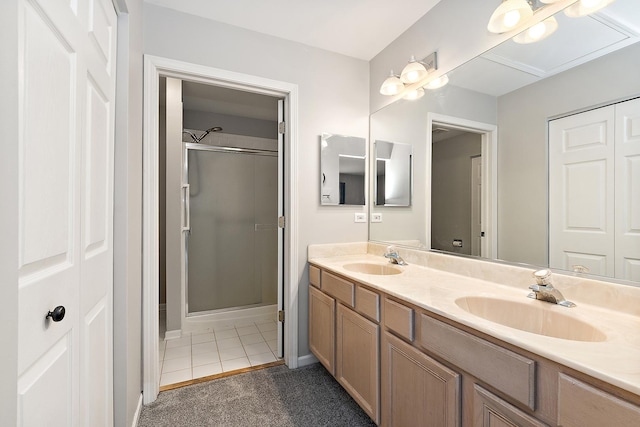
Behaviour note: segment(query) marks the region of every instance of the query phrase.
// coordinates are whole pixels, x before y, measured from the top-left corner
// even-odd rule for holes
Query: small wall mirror
[[[365,179],[366,165],[366,142],[365,138],[325,133],[321,134],[321,154],[320,201],[321,205],[365,205],[366,183]]]
[[[375,204],[378,206],[411,206],[412,159],[412,145],[376,140],[375,145]]]

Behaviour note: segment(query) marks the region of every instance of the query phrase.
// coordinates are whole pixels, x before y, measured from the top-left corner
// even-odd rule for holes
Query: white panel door
[[[112,394],[113,374],[112,370],[113,194],[113,158],[115,95],[116,15],[111,0],[22,0],[19,9],[19,52],[21,72],[19,80],[19,221],[18,394],[18,418],[20,426],[108,426],[113,424]],[[66,309],[65,316],[57,322],[45,316],[58,305]]]
[[[614,106],[609,106],[555,120],[549,123],[549,180],[550,184],[549,193],[549,263],[551,268],[571,270],[573,265],[580,265],[588,267],[591,273],[606,276],[614,276]]]
[[[616,219],[615,246],[615,278],[636,281],[640,281],[640,98],[615,105],[615,115],[616,125],[615,170],[616,201],[615,212]]]

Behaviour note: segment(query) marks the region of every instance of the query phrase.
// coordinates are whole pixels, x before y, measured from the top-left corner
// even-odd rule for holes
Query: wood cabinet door
[[[335,300],[322,292],[311,286],[309,288],[309,345],[312,352],[333,376],[335,373]]]
[[[385,332],[382,337],[381,360],[381,426],[405,427],[438,426],[452,427],[460,425],[460,375],[444,366],[401,340]]]
[[[546,427],[547,425],[537,420],[510,404],[497,397],[480,386],[475,383],[473,396],[474,414],[474,427]]]
[[[379,418],[378,410],[379,394],[379,326],[339,303],[337,309],[336,334],[337,338],[336,347],[336,378],[339,382],[374,421],[378,424]]]

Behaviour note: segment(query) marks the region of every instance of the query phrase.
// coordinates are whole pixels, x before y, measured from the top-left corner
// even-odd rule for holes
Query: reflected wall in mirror
[[[403,144],[378,140],[374,142],[375,154],[375,166],[374,170],[375,182],[375,204],[378,206],[411,206],[412,176],[412,146],[407,144]]]
[[[366,142],[365,138],[324,133],[321,136],[321,154],[320,201],[321,205],[365,205],[366,173]]]
[[[414,209],[405,216],[384,214],[384,223],[370,224],[370,240],[389,242],[415,241],[417,246],[432,247],[432,240],[427,238],[432,227],[432,193],[423,170],[431,172],[426,153],[428,128],[425,119],[430,112],[497,125],[497,156],[492,159],[497,165],[497,184],[493,196],[497,199],[496,252],[490,258],[541,266],[549,266],[549,188],[562,185],[549,176],[548,160],[549,144],[548,128],[550,120],[640,96],[640,82],[637,71],[640,67],[640,11],[635,0],[618,0],[599,13],[581,18],[568,18],[561,12],[556,15],[559,25],[558,30],[543,41],[523,46],[509,40],[449,73],[449,85],[435,91],[428,91],[422,99],[413,102],[400,100],[372,114],[370,140],[401,141],[408,133],[418,137],[413,141],[414,157]],[[615,277],[615,273],[603,272],[606,276]],[[626,280],[638,280],[626,275]]]

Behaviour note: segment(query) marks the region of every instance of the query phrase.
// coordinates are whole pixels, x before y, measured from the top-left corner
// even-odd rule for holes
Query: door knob
[[[62,320],[63,320],[66,311],[64,306],[57,306],[53,311],[49,311],[46,317],[47,318],[51,318],[54,322],[58,322]]]

